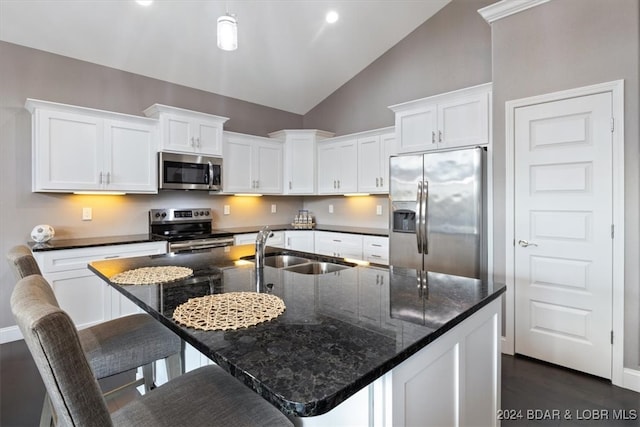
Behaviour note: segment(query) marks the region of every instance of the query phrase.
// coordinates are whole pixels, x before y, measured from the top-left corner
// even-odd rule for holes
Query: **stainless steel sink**
[[[314,275],[325,274],[342,270],[349,268],[349,266],[342,265],[325,262],[308,262],[306,263],[293,266],[285,269],[288,271],[303,274],[309,274]]]
[[[308,259],[291,255],[274,255],[272,256],[266,256],[264,259],[264,265],[269,267],[280,268],[285,268],[312,262]]]

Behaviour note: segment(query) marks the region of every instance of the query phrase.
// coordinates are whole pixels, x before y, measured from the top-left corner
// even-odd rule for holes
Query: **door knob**
[[[526,240],[522,240],[522,239],[518,241],[518,244],[522,247],[535,246],[537,247],[538,245],[534,243],[530,242]]]

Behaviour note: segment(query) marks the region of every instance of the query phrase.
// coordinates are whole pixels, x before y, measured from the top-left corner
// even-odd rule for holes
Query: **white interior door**
[[[515,211],[515,352],[606,378],[611,378],[612,289],[612,223],[612,93],[602,93],[517,108],[515,112],[515,181],[514,185]]]

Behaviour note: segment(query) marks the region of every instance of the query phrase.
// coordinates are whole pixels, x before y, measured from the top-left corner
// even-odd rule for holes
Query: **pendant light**
[[[224,15],[219,17],[217,21],[217,45],[221,50],[230,51],[236,50],[238,46],[237,31],[237,21],[234,14],[227,13]]]

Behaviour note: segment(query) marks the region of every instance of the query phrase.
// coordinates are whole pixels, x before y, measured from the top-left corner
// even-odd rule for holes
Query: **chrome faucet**
[[[264,226],[258,233],[256,238],[255,251],[255,262],[256,268],[264,268],[264,254],[265,250],[266,242],[268,238],[273,236],[273,232],[269,228],[268,226]]]
[[[269,237],[273,236],[273,232],[269,228],[268,226],[264,226],[258,233],[256,238],[255,253],[255,268],[256,290],[258,292],[264,292],[264,264],[265,250],[266,242]]]

